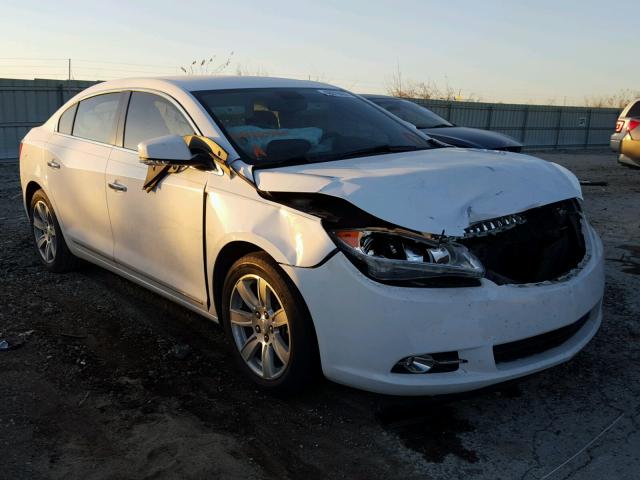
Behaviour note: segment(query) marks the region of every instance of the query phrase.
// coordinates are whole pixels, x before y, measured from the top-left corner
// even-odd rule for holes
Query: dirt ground
[[[233,364],[220,327],[102,269],[89,265],[64,276],[47,273],[39,266],[21,204],[17,162],[0,163],[0,338],[19,348],[0,352],[0,478],[109,479],[194,478],[417,479],[627,479],[640,477],[640,294],[640,217],[638,213],[640,173],[617,165],[613,154],[603,152],[538,153],[571,169],[583,180],[607,181],[609,186],[583,186],[587,213],[605,243],[607,281],[603,326],[593,341],[570,363],[498,388],[450,398],[395,398],[364,393],[324,381],[300,397],[286,400],[263,395],[243,379]]]

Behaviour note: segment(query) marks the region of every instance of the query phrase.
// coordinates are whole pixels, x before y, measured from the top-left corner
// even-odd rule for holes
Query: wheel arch
[[[47,190],[43,182],[36,179],[32,179],[27,182],[24,188],[23,198],[25,211],[30,222],[31,220],[31,208],[30,208],[33,197],[37,191],[42,191],[49,201],[60,227],[60,232],[66,240],[66,230],[64,221],[59,214],[55,201]]]
[[[225,279],[231,267],[237,260],[250,253],[263,252],[268,254],[265,250],[254,244],[247,241],[236,240],[228,243],[221,248],[215,259],[212,275],[212,283],[211,288],[214,308],[219,321],[221,321],[222,309],[222,293]]]
[[[276,258],[263,248],[249,241],[243,240],[233,240],[223,246],[219,251],[215,259],[211,280],[212,299],[218,321],[222,323],[222,297],[224,282],[230,269],[235,262],[246,255],[253,253],[262,253],[266,255],[274,262],[292,290],[293,294],[298,297],[306,313],[310,319],[317,345],[317,334],[315,330],[315,324],[305,299],[290,276],[285,270],[281,268]]]
[[[26,212],[29,217],[31,216],[30,207],[31,202],[34,195],[38,190],[44,190],[42,186],[37,182],[32,180],[27,183],[24,192],[24,207]]]

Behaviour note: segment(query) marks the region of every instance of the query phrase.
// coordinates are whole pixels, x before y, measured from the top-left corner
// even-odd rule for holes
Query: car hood
[[[258,189],[265,192],[319,193],[344,199],[376,217],[402,227],[422,232],[439,233],[444,230],[447,235],[457,236],[464,234],[464,229],[475,222],[521,212],[539,206],[575,197],[581,197],[580,185],[574,175],[561,166],[529,156],[510,153],[451,148],[383,155],[322,163],[269,169],[254,170],[254,179]]]
[[[493,149],[511,147],[521,147],[522,144],[510,137],[501,133],[474,128],[453,126],[451,127],[444,127],[421,129],[420,130],[435,139],[458,146],[489,149]]]

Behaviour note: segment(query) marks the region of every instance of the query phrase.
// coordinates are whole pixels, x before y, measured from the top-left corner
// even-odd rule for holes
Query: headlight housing
[[[471,279],[476,281],[484,275],[484,268],[479,260],[464,246],[442,238],[438,239],[434,236],[423,236],[395,229],[369,228],[365,229],[336,229],[329,232],[337,246],[368,276],[378,281],[396,283],[411,283],[442,279]]]

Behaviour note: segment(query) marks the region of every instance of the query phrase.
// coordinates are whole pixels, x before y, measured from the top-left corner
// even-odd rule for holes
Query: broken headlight
[[[337,246],[365,273],[376,280],[394,282],[407,282],[444,277],[462,277],[477,279],[484,276],[484,269],[481,263],[465,246],[433,237],[422,236],[403,231],[371,228],[373,229],[339,229],[330,232]]]

